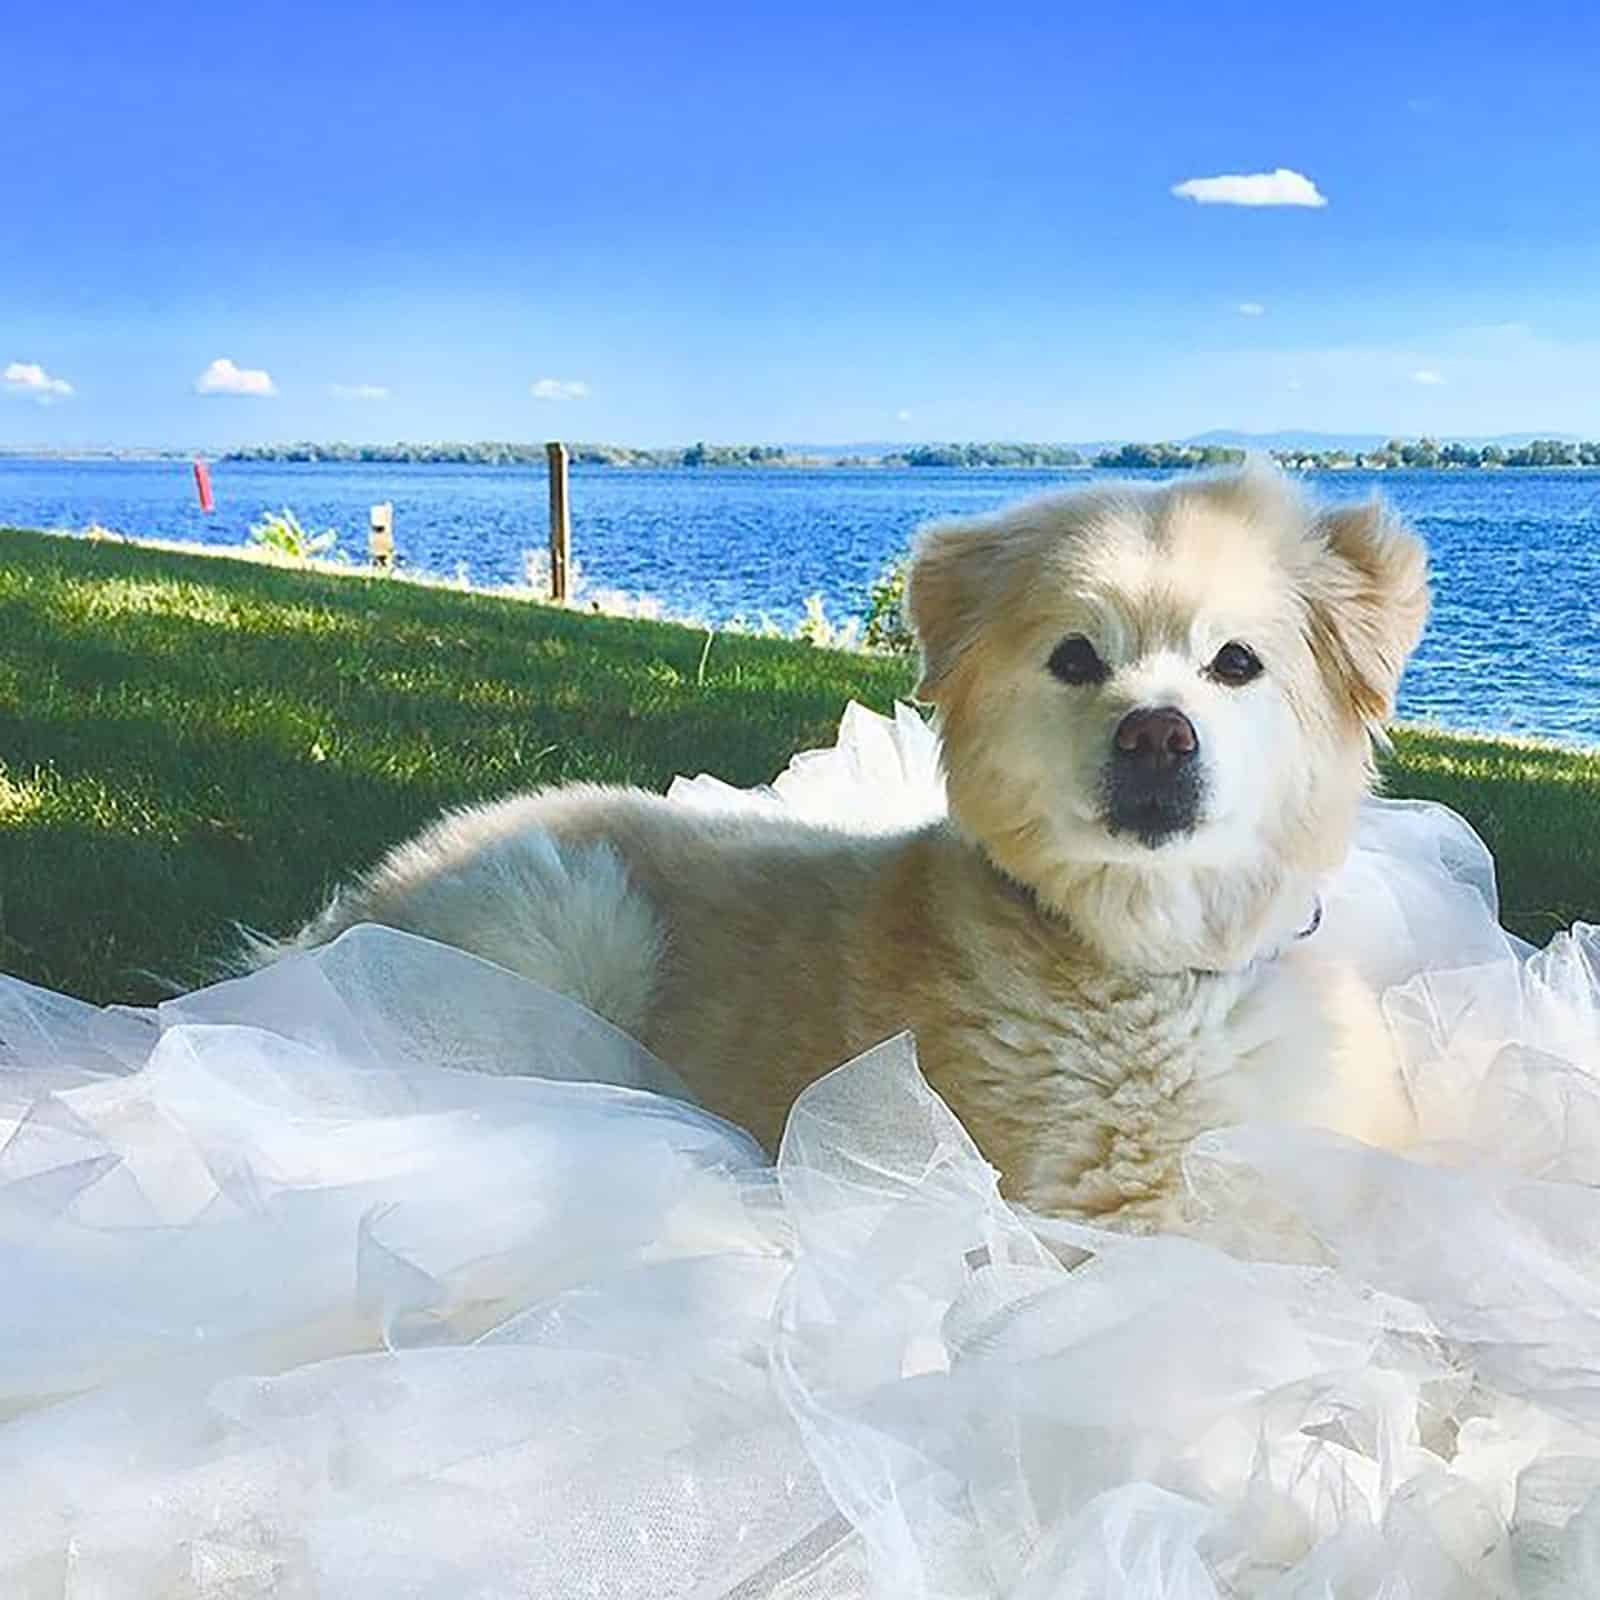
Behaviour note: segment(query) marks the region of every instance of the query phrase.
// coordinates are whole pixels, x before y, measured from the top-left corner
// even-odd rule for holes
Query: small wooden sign
[[[374,565],[384,569],[392,566],[395,552],[393,532],[393,508],[391,502],[372,505],[370,512],[368,545],[369,557]]]

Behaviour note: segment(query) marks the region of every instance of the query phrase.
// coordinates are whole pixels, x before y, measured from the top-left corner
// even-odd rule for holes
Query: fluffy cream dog
[[[950,819],[896,835],[863,836],[770,815],[701,814],[641,791],[574,786],[450,813],[341,894],[293,943],[316,946],[359,921],[386,924],[459,946],[587,1003],[675,1067],[704,1104],[774,1144],[793,1100],[813,1078],[898,1031],[913,1030],[925,1073],[999,1169],[1007,1194],[1038,1209],[1146,1228],[1174,1221],[1183,1148],[1198,1131],[1247,1119],[1307,1121],[1385,1145],[1405,1140],[1411,1121],[1373,996],[1316,953],[1317,879],[1342,859],[1371,773],[1370,748],[1428,612],[1424,548],[1379,506],[1316,511],[1270,472],[1058,495],[924,531],[914,553],[907,602],[923,650],[920,695],[938,707],[948,776]]]

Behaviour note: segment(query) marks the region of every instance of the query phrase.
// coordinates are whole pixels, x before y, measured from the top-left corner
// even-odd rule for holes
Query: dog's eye
[[[1231,641],[1221,647],[1212,661],[1208,670],[1211,676],[1223,683],[1232,686],[1244,685],[1260,675],[1263,669],[1261,661],[1249,647],[1235,641]]]
[[[1052,674],[1065,683],[1073,685],[1095,684],[1104,681],[1109,675],[1109,669],[1088,640],[1079,634],[1063,640],[1054,650],[1049,658],[1048,667]]]

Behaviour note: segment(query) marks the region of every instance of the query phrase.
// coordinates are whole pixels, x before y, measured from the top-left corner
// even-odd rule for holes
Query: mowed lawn
[[[233,922],[284,932],[312,911],[332,885],[448,805],[572,779],[663,786],[676,774],[709,771],[742,786],[770,778],[796,750],[830,742],[849,698],[886,711],[911,685],[908,663],[719,633],[608,619],[460,592],[0,530],[0,970],[94,1000],[144,1002],[210,976],[230,947]],[[1575,918],[1600,919],[1600,755],[1400,730],[1388,769],[1390,793],[1438,798],[1466,814],[1498,855],[1507,925],[1538,941]]]

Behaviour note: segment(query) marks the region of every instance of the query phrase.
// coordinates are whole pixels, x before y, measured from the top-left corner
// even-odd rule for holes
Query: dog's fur
[[[1173,1221],[1182,1148],[1198,1131],[1255,1117],[1310,1122],[1386,1145],[1405,1141],[1410,1118],[1374,998],[1305,939],[1320,876],[1341,862],[1371,773],[1370,751],[1428,611],[1423,547],[1379,505],[1316,512],[1275,474],[1252,471],[1212,479],[1050,496],[986,518],[933,525],[918,540],[907,599],[922,651],[921,695],[939,711],[952,816],[898,835],[857,835],[764,813],[704,814],[640,791],[575,786],[452,813],[390,855],[284,948],[317,946],[358,922],[388,924],[464,948],[587,1003],[675,1067],[705,1104],[774,1145],[795,1096],[819,1074],[902,1029],[914,1030],[923,1069],[1000,1171],[1008,1194],[1039,1209],[1147,1228]],[[1117,736],[1125,715],[1152,706],[1185,713],[1199,743],[1188,770],[1196,814],[1165,837],[1143,834],[1116,816]],[[1088,640],[1107,667],[1103,682],[1065,683],[1047,665],[1064,638]],[[1247,644],[1265,668],[1252,682],[1229,686],[1210,667],[1227,641]]]

